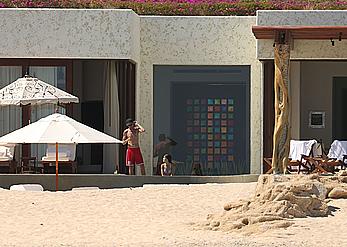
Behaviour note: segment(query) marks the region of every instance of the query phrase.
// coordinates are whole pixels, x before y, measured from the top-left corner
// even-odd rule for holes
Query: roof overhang
[[[256,39],[276,39],[277,33],[285,32],[289,32],[291,39],[300,39],[315,40],[336,39],[338,40],[347,39],[347,26],[252,26],[252,31]]]

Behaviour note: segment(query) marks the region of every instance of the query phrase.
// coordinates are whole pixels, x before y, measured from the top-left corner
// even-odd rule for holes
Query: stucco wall
[[[340,10],[332,11],[321,10],[309,11],[308,10],[278,11],[263,10],[257,12],[257,25],[262,26],[279,26],[283,25],[300,26],[347,26],[347,11]],[[294,48],[291,52],[291,59],[345,59],[347,56],[347,40],[338,41],[338,33],[336,37],[332,37],[335,41],[335,46],[332,46],[330,40],[294,40]],[[273,40],[258,40],[257,43],[258,47],[257,52],[257,57],[260,59],[266,59],[273,58]]]
[[[100,10],[78,9],[1,9],[0,14],[0,58],[94,58],[127,59],[138,60],[139,54],[139,16],[135,14],[132,10]]]
[[[255,25],[256,17],[153,17],[141,16],[141,40],[140,45],[141,55],[140,74],[139,83],[137,84],[138,100],[137,119],[149,130],[142,136],[141,145],[145,159],[147,174],[151,171],[153,142],[152,138],[153,134],[153,65],[251,65],[250,101],[251,114],[250,118],[251,128],[250,136],[251,140],[251,173],[260,173],[260,168],[262,149],[262,101],[261,64],[256,58],[256,40],[251,31],[251,26]]]

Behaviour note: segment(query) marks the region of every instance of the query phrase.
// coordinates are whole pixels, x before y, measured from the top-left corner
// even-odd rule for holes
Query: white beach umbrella
[[[28,143],[52,143],[56,144],[56,189],[58,189],[58,144],[85,143],[123,143],[120,140],[96,130],[77,121],[65,115],[54,113],[28,125],[3,136],[0,139],[0,143],[19,143],[23,144]]]
[[[18,79],[0,90],[0,105],[26,105],[30,104],[34,105],[39,104],[44,104],[48,103],[55,104],[64,103],[62,104],[73,103],[77,103],[80,101],[77,97],[49,84],[38,79],[33,77],[26,76]]]

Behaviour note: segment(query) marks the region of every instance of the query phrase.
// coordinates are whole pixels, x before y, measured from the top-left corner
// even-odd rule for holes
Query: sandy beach
[[[270,229],[262,233],[249,235],[242,232],[228,232],[204,230],[194,230],[193,224],[204,221],[208,214],[222,213],[224,203],[241,199],[249,199],[254,195],[256,183],[234,183],[230,184],[183,185],[147,185],[142,188],[133,188],[102,190],[87,190],[60,192],[29,192],[0,190],[1,209],[0,214],[0,246],[330,246],[347,246],[347,235],[343,233],[347,227],[347,200],[333,200],[328,204],[339,208],[331,216],[297,219],[292,220],[295,224],[285,229]]]

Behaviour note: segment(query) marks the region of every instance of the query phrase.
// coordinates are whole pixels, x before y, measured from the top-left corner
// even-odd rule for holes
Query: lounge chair
[[[322,173],[333,173],[338,170],[341,169],[345,169],[347,165],[346,163],[347,161],[347,141],[344,141],[334,140],[330,147],[329,152],[327,156],[320,159],[315,159],[315,169],[314,171]]]
[[[15,160],[14,159],[14,155],[15,145],[13,144],[1,144],[0,147],[0,166],[1,172],[12,173],[16,173],[17,169]]]
[[[313,169],[311,158],[316,157],[321,157],[319,150],[320,144],[315,140],[291,140],[290,142],[289,161],[287,165],[287,171],[291,173],[296,172],[298,173],[303,172],[310,173]],[[273,169],[272,168],[272,158],[264,158],[264,163],[267,168],[267,174],[272,173]]]
[[[76,144],[59,144],[58,147],[58,156],[59,168],[63,168],[62,169],[66,168],[71,169],[72,174],[77,172],[77,162],[75,161],[76,151]],[[55,167],[56,157],[56,148],[55,144],[47,144],[47,146],[46,155],[42,157],[41,163],[43,167],[43,171],[42,172],[44,173],[48,171],[50,167]]]

